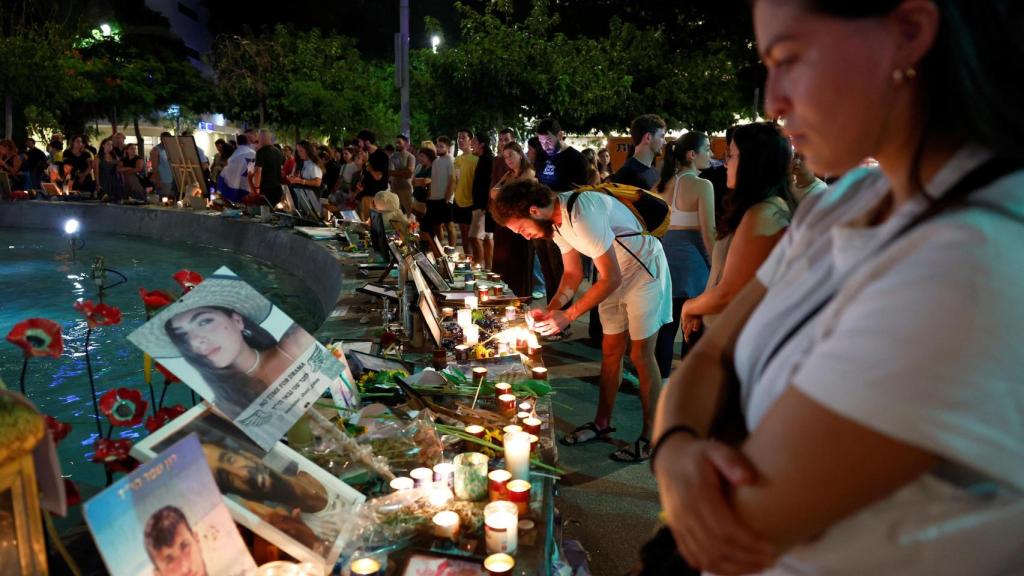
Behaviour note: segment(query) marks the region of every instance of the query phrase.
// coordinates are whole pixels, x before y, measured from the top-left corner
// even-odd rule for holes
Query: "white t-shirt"
[[[622,203],[609,195],[597,192],[581,192],[574,205],[571,223],[566,207],[572,192],[559,193],[562,226],[557,227],[553,239],[563,254],[573,249],[585,256],[596,258],[602,255],[613,245],[623,281],[620,290],[625,289],[633,280],[648,281],[652,278],[668,278],[667,266],[658,238],[649,235],[621,236],[640,233],[643,229],[632,212]]]
[[[322,178],[323,173],[321,168],[313,161],[307,161],[303,163],[300,176],[303,180],[312,180]]]
[[[447,154],[442,156],[439,155],[432,164],[431,171],[430,200],[444,200],[449,181],[452,175],[453,169],[453,161],[450,155]]]
[[[891,236],[926,206],[922,197],[902,205],[885,223],[869,229],[842,225],[867,212],[888,192],[889,184],[880,172],[858,168],[824,193],[811,196],[802,203],[790,228],[756,275],[769,291],[740,334],[735,360],[748,428],[753,430],[790,383],[830,410],[871,429],[941,456],[941,466],[829,528],[822,536],[789,552],[768,574],[1024,574],[1024,358],[1019,345],[1024,319],[1024,224],[982,208],[947,212],[892,241]],[[927,187],[932,197],[946,192],[960,177],[988,157],[984,151],[967,147],[950,160]],[[1024,174],[1022,170],[971,195],[996,201],[1019,212],[1024,204]],[[843,287],[817,317],[808,322],[766,363],[777,342],[839,285]]]
[[[360,171],[360,169],[355,162],[350,162],[343,165],[341,172],[341,177],[343,181],[346,185],[350,184],[354,175]]]
[[[405,169],[410,170],[414,175],[416,161],[415,157],[408,151],[394,152],[389,158],[390,168],[391,171]],[[394,191],[399,189],[404,190],[412,190],[412,176],[408,177],[402,177],[390,176],[390,182],[391,190]]]

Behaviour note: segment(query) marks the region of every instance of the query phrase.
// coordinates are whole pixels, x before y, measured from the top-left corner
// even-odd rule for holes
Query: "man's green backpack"
[[[625,205],[635,216],[646,234],[661,238],[668,229],[670,222],[670,209],[665,200],[653,193],[638,187],[610,182],[600,184],[576,188],[568,200],[566,206],[567,211],[571,216],[573,207],[580,193],[587,192],[597,192],[607,194],[615,198]]]

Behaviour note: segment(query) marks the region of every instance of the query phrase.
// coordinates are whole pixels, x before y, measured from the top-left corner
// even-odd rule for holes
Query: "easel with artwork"
[[[191,191],[197,186],[201,192],[205,189],[205,179],[194,138],[190,136],[161,136],[161,142],[166,152],[178,193],[178,200],[182,200],[187,197],[191,197]]]

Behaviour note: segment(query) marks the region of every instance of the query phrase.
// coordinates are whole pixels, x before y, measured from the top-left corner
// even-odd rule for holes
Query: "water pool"
[[[0,228],[0,334],[6,335],[17,322],[32,317],[46,318],[61,324],[65,351],[59,359],[37,358],[30,360],[26,384],[27,395],[41,411],[73,426],[70,435],[58,446],[64,473],[77,482],[101,486],[105,480],[102,466],[90,462],[97,433],[94,421],[84,354],[86,322],[73,305],[79,298],[97,300],[96,287],[89,277],[94,257],[103,256],[107,267],[125,274],[127,282],[107,292],[105,302],[121,309],[122,323],[95,329],[90,342],[90,355],[98,395],[116,386],[138,389],[148,401],[150,392],[143,379],[143,354],[125,337],[145,322],[145,311],[138,293],[139,288],[162,289],[176,295],[181,292],[170,276],[184,267],[207,276],[222,265],[230,268],[312,333],[317,327],[319,302],[297,276],[251,257],[216,248],[119,235],[89,233],[72,260],[68,241],[56,232]],[[20,349],[3,340],[0,344],[0,374],[10,389],[17,389],[23,356]],[[164,405],[192,405],[190,390],[180,383],[171,385]],[[115,428],[113,437],[136,440],[148,433],[141,424],[133,428]],[[163,376],[155,372],[153,382],[159,396]],[[117,281],[116,275],[109,275],[108,284]]]

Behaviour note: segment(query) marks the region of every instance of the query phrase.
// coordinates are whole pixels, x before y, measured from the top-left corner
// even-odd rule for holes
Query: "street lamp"
[[[437,53],[438,48],[441,43],[441,39],[440,36],[435,34],[431,38],[431,45],[433,53]]]

